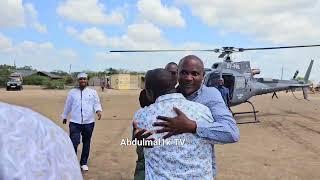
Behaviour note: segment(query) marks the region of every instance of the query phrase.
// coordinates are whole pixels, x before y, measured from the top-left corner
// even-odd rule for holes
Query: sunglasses
[[[86,80],[88,78],[80,78],[77,80]]]

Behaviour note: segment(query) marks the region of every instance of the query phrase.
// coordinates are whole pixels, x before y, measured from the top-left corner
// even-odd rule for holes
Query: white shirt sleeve
[[[64,111],[62,115],[62,119],[67,119],[68,114],[71,112],[72,100],[73,102],[72,96],[72,92],[71,90],[68,94],[65,104],[64,109]]]
[[[95,112],[100,111],[102,111],[102,109],[99,97],[96,91],[94,91],[94,108]]]

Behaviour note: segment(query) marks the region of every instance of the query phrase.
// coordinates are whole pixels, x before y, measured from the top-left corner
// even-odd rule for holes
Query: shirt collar
[[[180,93],[169,93],[171,94],[166,94],[158,97],[156,100],[156,102],[160,102],[165,100],[174,99],[185,99],[185,97]]]
[[[202,84],[200,88],[196,91],[190,95],[185,98],[189,99],[187,100],[194,99],[199,96],[202,92],[205,85]]]

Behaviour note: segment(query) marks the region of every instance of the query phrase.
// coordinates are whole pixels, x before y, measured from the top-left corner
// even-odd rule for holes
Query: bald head
[[[160,96],[166,94],[175,89],[176,81],[169,71],[166,70],[161,68],[156,69],[150,70],[146,73],[145,80],[146,78],[145,87],[147,91],[151,91],[154,97],[153,98],[155,99]]]
[[[188,62],[192,61],[197,64],[200,65],[198,66],[204,70],[204,65],[202,60],[198,57],[194,55],[188,55],[184,57],[180,60],[179,64],[179,68],[180,67],[186,63],[190,63]]]

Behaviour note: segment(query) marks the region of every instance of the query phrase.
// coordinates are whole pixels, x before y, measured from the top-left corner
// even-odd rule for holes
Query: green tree
[[[15,71],[15,67],[13,66],[8,65],[4,64],[5,65],[0,65],[0,87],[5,87],[6,85],[6,83],[9,79],[10,74],[13,73],[14,69]]]

